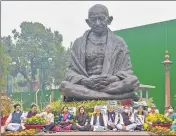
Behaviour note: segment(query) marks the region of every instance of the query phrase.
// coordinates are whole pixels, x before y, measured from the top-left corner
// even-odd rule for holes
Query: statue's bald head
[[[91,15],[100,14],[100,13],[105,15],[105,16],[109,17],[109,12],[106,6],[99,4],[97,4],[93,6],[89,9],[88,14],[89,18]]]
[[[99,4],[97,4],[93,6],[89,9],[88,14],[88,19],[86,19],[86,22],[94,33],[98,35],[100,35],[104,33],[106,30],[107,32],[107,26],[110,25],[113,19],[113,17],[108,15],[110,14],[109,13],[107,7],[104,7],[106,6]]]

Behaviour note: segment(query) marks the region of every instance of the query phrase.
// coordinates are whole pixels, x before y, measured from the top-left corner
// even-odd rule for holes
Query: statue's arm
[[[81,57],[82,55],[80,51],[81,47],[80,48],[81,44],[80,39],[76,39],[72,47],[71,52],[69,65],[66,72],[66,81],[68,81],[75,84],[78,84],[81,80],[86,78],[84,71],[84,69],[81,62]]]
[[[67,70],[66,75],[66,80],[74,84],[77,84],[86,86],[90,88],[92,88],[93,87],[95,83],[93,82],[93,78],[92,80],[89,78],[81,74],[78,73],[80,72],[75,71],[74,67],[72,67],[71,64]]]
[[[86,77],[78,73],[73,69],[69,67],[66,72],[66,81],[68,81],[72,83],[76,84],[80,83],[82,79],[86,78]]]
[[[132,64],[131,65],[130,54],[126,43],[122,38],[121,40],[121,48],[122,52],[120,57],[119,55],[120,63],[120,67],[117,73],[116,74],[118,77],[123,79],[131,75],[133,75]]]

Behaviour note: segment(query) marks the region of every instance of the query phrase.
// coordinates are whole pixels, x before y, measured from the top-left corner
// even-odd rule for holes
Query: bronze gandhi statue
[[[88,24],[91,29],[86,31],[82,37],[76,39],[73,45],[71,52],[71,58],[69,66],[66,73],[66,79],[61,83],[60,88],[61,92],[66,98],[66,100],[98,100],[102,99],[107,100],[118,100],[129,99],[138,100],[139,98],[135,92],[135,91],[139,86],[139,82],[137,77],[133,73],[128,49],[126,44],[124,40],[120,37],[115,35],[107,26],[111,24],[113,17],[109,15],[108,9],[104,6],[100,4],[97,4],[89,9],[88,15],[88,19],[86,19],[86,23]]]

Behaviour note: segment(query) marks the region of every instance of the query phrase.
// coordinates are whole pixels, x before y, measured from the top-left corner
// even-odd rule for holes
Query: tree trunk
[[[35,74],[36,76],[36,71],[37,71],[36,67],[33,66],[35,65],[34,62],[35,57],[32,57],[31,60],[31,86],[32,92],[34,90],[34,86],[36,79]]]
[[[32,89],[31,86],[32,82],[26,74],[27,73],[25,73],[21,70],[20,69],[18,66],[18,70],[21,75],[23,75],[24,78],[27,79],[27,80],[30,85],[29,89],[31,90]]]

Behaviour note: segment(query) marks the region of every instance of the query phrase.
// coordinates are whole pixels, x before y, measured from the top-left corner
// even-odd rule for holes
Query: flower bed
[[[23,135],[31,136],[36,134],[40,131],[37,129],[28,129],[30,130],[26,130],[19,132],[8,132],[4,133],[4,136],[25,136]]]
[[[166,136],[171,135],[176,135],[176,132],[175,131],[171,131],[171,130],[165,127],[157,126],[155,127],[150,127],[148,130],[153,133],[157,135],[168,135]]]

